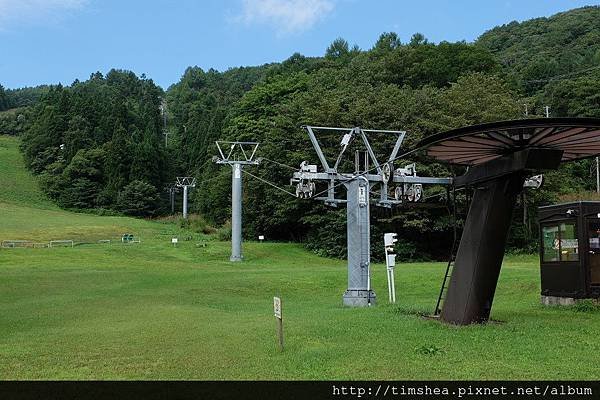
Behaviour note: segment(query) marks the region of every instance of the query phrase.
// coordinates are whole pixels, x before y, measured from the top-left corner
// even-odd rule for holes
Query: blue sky
[[[194,65],[221,70],[237,66],[256,65],[285,59],[295,52],[310,56],[322,55],[329,44],[339,36],[364,49],[370,48],[382,32],[395,31],[405,43],[414,32],[421,32],[431,41],[473,40],[486,30],[500,24],[543,16],[586,5],[599,5],[600,0],[354,0],[144,0],[0,0],[0,85],[11,88],[49,83],[69,84],[75,79],[85,80],[94,71],[106,72],[111,68],[129,69],[139,74],[144,73],[164,88],[177,81],[187,66]]]

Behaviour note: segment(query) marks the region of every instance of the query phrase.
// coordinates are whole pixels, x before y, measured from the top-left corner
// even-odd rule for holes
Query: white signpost
[[[281,300],[278,296],[273,298],[274,314],[277,325],[277,330],[279,350],[283,351],[284,342],[283,339],[283,335],[282,312],[282,305]]]
[[[176,247],[178,242],[178,238],[172,238],[171,240],[171,244],[172,243],[174,247]]]

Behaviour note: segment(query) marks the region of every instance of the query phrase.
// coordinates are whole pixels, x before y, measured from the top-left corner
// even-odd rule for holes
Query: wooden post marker
[[[278,296],[273,298],[274,310],[274,315],[276,320],[279,351],[283,351],[284,343],[283,334],[282,311],[282,305],[281,300]]]

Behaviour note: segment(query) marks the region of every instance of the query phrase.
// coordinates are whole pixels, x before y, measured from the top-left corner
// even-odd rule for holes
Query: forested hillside
[[[494,28],[480,36],[476,43],[492,52],[502,65],[508,80],[519,89],[523,96],[533,97],[533,105],[537,105],[539,110],[544,105],[550,105],[554,116],[580,115],[597,116],[599,107],[598,86],[600,74],[600,7],[594,5],[557,14],[548,18],[538,18],[520,23],[514,22]]]
[[[43,85],[41,86],[6,90],[1,84],[0,86],[0,134],[6,134],[15,136],[23,134],[29,128],[32,118],[32,107],[50,90],[50,86]]]
[[[168,113],[173,121],[169,121],[170,131],[174,133],[174,147],[178,148],[178,154],[177,158],[181,168],[186,171],[195,171],[210,158],[207,152],[216,139],[221,138],[224,121],[234,103],[238,100],[258,82],[262,80],[270,67],[266,65],[261,67],[234,68],[223,73],[213,70],[205,72],[199,67],[189,67],[185,72],[178,83],[169,88],[166,96]]]
[[[134,73],[112,70],[105,77],[97,72],[84,82],[76,82],[69,87],[54,86],[35,107],[34,122],[22,137],[22,148],[28,167],[35,173],[40,175],[44,190],[63,207],[84,209],[107,208],[126,212],[135,215],[152,215],[160,209],[159,194],[168,178],[167,150],[162,146],[162,131],[159,107],[163,91],[149,79],[137,77]]]
[[[230,206],[230,169],[212,164],[216,140],[259,140],[262,164],[247,171],[287,190],[291,174],[303,160],[317,161],[307,136],[299,127],[304,124],[407,130],[406,149],[427,135],[464,125],[523,117],[525,103],[530,117],[541,112],[543,106],[550,106],[552,116],[600,116],[600,8],[588,7],[544,18],[501,26],[484,33],[475,43],[431,43],[419,33],[404,43],[395,33],[383,33],[371,49],[359,49],[340,38],[332,42],[322,57],[306,57],[296,53],[282,63],[233,69],[223,72],[189,67],[177,83],[164,92],[150,80],[125,71],[110,71],[105,77],[97,73],[85,82],[50,88],[34,108],[31,125],[22,136],[24,156],[31,170],[41,176],[45,191],[63,207],[114,210],[136,215],[158,215],[168,210],[164,189],[176,176],[192,175],[198,178],[197,188],[192,193],[191,208],[217,227],[228,222]],[[345,250],[345,208],[330,209],[314,201],[297,199],[245,174],[244,211],[244,234],[251,238],[263,233],[268,239],[302,241],[321,254],[343,257]],[[426,193],[434,207],[388,210],[373,209],[373,235],[389,230],[400,232],[402,258],[444,257],[449,249],[452,226],[442,189]],[[544,189],[529,193],[516,211],[510,245],[515,248],[535,247],[535,208],[567,195],[575,198],[594,188],[591,161],[581,161],[548,175]],[[396,168],[415,161],[420,175],[444,176],[461,172],[416,156],[396,163]],[[164,146],[160,105],[165,103],[169,144]],[[339,145],[339,137],[324,138],[331,156]],[[374,147],[383,153],[389,152],[390,141],[384,138]]]
[[[538,80],[551,78],[557,75],[572,73],[582,69],[596,66],[600,59],[600,6],[591,6],[560,13],[547,18],[537,18],[519,23],[514,21],[487,31],[478,38],[477,43],[485,47],[498,56],[502,65],[510,69],[511,74],[525,81]]]
[[[295,55],[273,70],[266,80],[250,90],[231,111],[224,129],[223,139],[254,140],[262,143],[260,153],[267,160],[252,173],[280,186],[287,185],[292,171],[272,161],[297,168],[303,160],[318,161],[305,132],[299,128],[301,124],[374,127],[384,129],[405,129],[409,131],[406,148],[424,136],[449,127],[480,121],[489,121],[519,114],[512,94],[494,74],[499,67],[490,54],[474,46],[460,43],[429,44],[417,37],[410,44],[401,44],[395,34],[384,34],[370,51],[354,51],[342,40],[334,42],[323,58],[313,59]],[[303,239],[312,248],[324,254],[342,256],[345,251],[345,208],[333,210],[313,201],[297,200],[247,176],[251,190],[246,191],[246,230],[254,235],[263,233],[270,237],[294,240]],[[374,235],[382,229],[398,229],[409,226],[411,232],[403,231],[422,242],[440,241],[449,230],[446,209],[429,212],[418,211],[386,212],[374,209]],[[216,180],[196,194],[196,203],[203,214],[216,223],[223,223],[228,217],[227,207],[214,207],[213,204],[227,204],[230,173],[227,169],[210,165],[200,172],[203,181]],[[325,140],[330,156],[337,152],[340,137],[333,135]],[[429,164],[427,168],[420,166],[420,173],[446,174],[446,169]],[[405,242],[404,256],[409,257],[417,253],[417,241]],[[486,99],[487,107],[480,107],[477,100],[461,100],[460,93],[476,93],[479,101]],[[391,141],[380,142],[378,150],[390,149]],[[461,78],[457,71],[464,71]]]

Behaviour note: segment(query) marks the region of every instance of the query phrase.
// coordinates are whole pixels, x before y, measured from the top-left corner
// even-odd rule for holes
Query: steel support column
[[[183,186],[183,218],[186,219],[187,219],[188,213],[188,186]]]
[[[441,319],[446,322],[459,325],[465,325],[488,320],[503,259],[507,237],[517,196],[522,190],[525,174],[521,171],[480,184],[475,189],[461,239],[446,297],[442,308]]]
[[[469,169],[467,173],[455,179],[457,185],[468,185],[475,188],[461,238],[445,300],[442,307],[441,320],[453,324],[464,325],[488,320],[503,259],[507,237],[518,194],[522,192],[526,174],[530,171],[540,169],[558,169],[562,155],[562,150],[548,149],[525,149]]]
[[[239,163],[232,163],[232,215],[231,219],[232,237],[231,244],[232,242],[232,249],[230,261],[242,261],[242,251],[241,247],[242,243],[242,165]]]
[[[370,285],[370,222],[369,199],[369,181],[362,176],[345,183],[347,194],[347,240],[348,262],[348,287],[343,296],[343,304],[352,307],[363,307],[375,304],[376,296]]]

